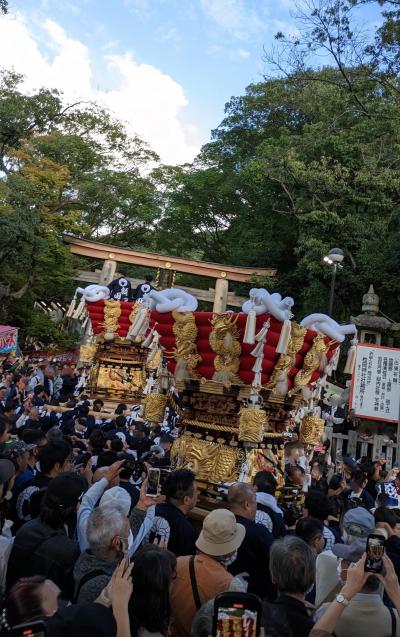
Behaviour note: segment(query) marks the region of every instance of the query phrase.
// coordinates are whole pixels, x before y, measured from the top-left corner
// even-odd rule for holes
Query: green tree
[[[0,75],[0,170],[3,176],[0,180],[0,274],[1,320],[12,322],[24,328],[29,327],[25,307],[32,307],[36,299],[69,301],[74,286],[73,277],[74,263],[62,239],[63,233],[69,232],[90,237],[100,235],[111,242],[126,242],[126,229],[133,225],[137,228],[136,241],[139,245],[159,214],[155,185],[143,172],[150,161],[157,161],[157,157],[138,137],[130,138],[121,123],[113,120],[108,113],[93,104],[73,104],[65,107],[60,92],[43,89],[32,95],[26,95],[20,91],[21,76],[5,71]]]
[[[175,250],[199,247],[204,258],[248,265],[275,266],[279,271],[274,287],[296,299],[296,318],[312,311],[327,311],[331,273],[321,258],[336,244],[346,251],[346,267],[338,277],[335,317],[347,321],[350,313],[358,311],[362,295],[372,281],[381,295],[385,311],[395,316],[399,309],[400,284],[396,273],[399,254],[399,114],[399,83],[389,68],[380,69],[376,60],[378,50],[370,51],[366,43],[353,35],[351,5],[345,0],[313,2],[301,17],[302,30],[297,40],[278,38],[279,55],[275,52],[275,67],[280,69],[280,75],[249,86],[244,96],[232,98],[226,107],[225,118],[194,164],[172,174],[168,172],[164,216],[158,230]],[[323,49],[328,67],[313,69],[317,56]]]

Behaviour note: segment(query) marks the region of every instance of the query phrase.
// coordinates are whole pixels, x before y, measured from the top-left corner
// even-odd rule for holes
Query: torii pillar
[[[113,259],[108,259],[104,261],[100,275],[99,280],[99,284],[107,286],[114,280],[117,267],[117,262]]]

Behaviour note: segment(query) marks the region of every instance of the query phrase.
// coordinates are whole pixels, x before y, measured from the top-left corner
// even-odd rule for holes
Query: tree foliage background
[[[331,273],[321,258],[335,245],[345,250],[345,267],[338,276],[335,317],[346,322],[351,313],[358,313],[362,295],[373,282],[386,314],[399,321],[400,193],[400,2],[380,0],[382,23],[376,34],[359,33],[354,16],[376,0],[306,0],[298,14],[299,35],[292,39],[277,33],[275,49],[266,54],[266,67],[271,72],[263,81],[249,86],[244,96],[232,97],[226,106],[225,117],[192,165],[164,167],[141,139],[129,137],[123,125],[95,104],[65,105],[59,92],[43,89],[28,97],[21,90],[21,78],[8,70],[2,72],[0,85],[0,271],[1,320],[38,332],[38,321],[32,308],[36,299],[68,301],[74,288],[73,269],[77,266],[62,243],[62,232],[69,232],[129,247],[240,265],[278,268],[278,276],[266,285],[295,298],[296,319],[311,311],[327,311]],[[245,294],[249,286],[236,289]]]

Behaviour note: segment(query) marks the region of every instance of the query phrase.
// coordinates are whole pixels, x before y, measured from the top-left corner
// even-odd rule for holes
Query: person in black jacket
[[[167,537],[169,532],[168,549],[173,552],[176,556],[194,555],[196,551],[195,543],[199,535],[187,518],[188,513],[196,506],[197,500],[197,487],[194,474],[190,471],[181,469],[170,473],[164,483],[162,492],[166,497],[166,502],[156,506],[156,517],[160,517],[167,521],[169,529],[166,533]]]
[[[278,505],[275,496],[277,485],[276,479],[272,473],[267,471],[259,471],[254,478],[253,485],[256,493],[257,509],[262,511],[270,517],[272,525],[272,534],[274,538],[283,537],[286,533],[283,512]]]
[[[256,523],[255,519],[257,507],[256,496],[251,485],[244,483],[235,483],[228,488],[228,503],[231,510],[235,515],[237,522],[243,525],[246,530],[245,538],[238,551],[237,558],[228,569],[234,576],[244,572],[249,573],[248,584],[248,592],[258,595],[261,599],[267,598],[274,598],[275,593],[269,571],[269,558],[270,548],[274,539],[272,535],[265,526]]]
[[[306,594],[315,581],[315,557],[311,549],[302,539],[292,536],[288,536],[275,542],[271,548],[270,557],[270,568],[272,580],[278,589],[278,599],[273,603],[264,603],[263,608],[262,624],[266,635],[275,634],[276,628],[281,632],[284,625],[287,629],[284,633],[291,637],[307,637],[315,624],[308,613],[304,603]]]
[[[9,589],[18,579],[35,575],[42,575],[51,580],[60,588],[62,599],[71,600],[73,595],[73,568],[80,552],[77,542],[69,538],[66,528],[76,516],[77,505],[87,486],[86,480],[74,471],[60,475],[53,479],[48,487],[42,504],[39,518],[26,523],[17,533],[9,559],[7,574],[7,588]]]

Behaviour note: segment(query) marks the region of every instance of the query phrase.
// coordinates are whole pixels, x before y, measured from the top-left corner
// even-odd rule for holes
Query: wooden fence
[[[388,442],[383,435],[373,435],[370,440],[366,440],[359,435],[357,431],[351,431],[347,434],[333,433],[333,428],[329,426],[325,426],[325,431],[331,442],[331,451],[332,459],[335,460],[337,456],[350,455],[356,458],[367,456],[374,460],[378,459],[383,453],[386,458],[386,468],[388,469],[400,464],[400,437],[398,433],[397,437],[397,442]]]

